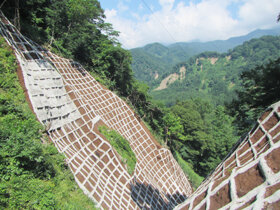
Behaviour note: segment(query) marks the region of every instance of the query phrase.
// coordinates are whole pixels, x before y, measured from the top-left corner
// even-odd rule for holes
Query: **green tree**
[[[276,59],[263,66],[259,66],[251,70],[245,72],[241,75],[242,83],[242,89],[237,92],[238,98],[228,105],[231,111],[231,114],[236,116],[236,123],[239,129],[239,133],[243,134],[248,131],[253,124],[264,109],[270,105],[280,100],[280,58]]]
[[[165,143],[165,144],[171,148],[173,148],[173,144],[175,141],[182,140],[182,141],[184,140],[184,136],[183,134],[184,130],[182,125],[180,122],[181,119],[177,116],[176,116],[171,112],[166,112],[163,118],[164,125]]]
[[[173,130],[175,134],[171,136],[169,145],[173,153],[177,151],[179,152],[181,157],[192,166],[197,173],[202,176],[206,176],[210,171],[214,169],[217,165],[226,155],[236,141],[235,130],[232,124],[233,118],[226,114],[224,107],[220,106],[215,108],[208,102],[198,99],[194,99],[181,102],[177,102],[177,104],[170,108],[171,111],[174,116],[170,115],[165,116],[164,119],[168,119],[169,125]],[[181,130],[180,123],[183,128],[183,131]]]
[[[131,61],[131,56],[129,52],[123,49],[119,45],[115,46],[105,43],[100,47],[100,53],[93,56],[92,60],[94,67],[94,71],[100,74],[104,73],[105,77],[111,81],[115,81],[111,88],[117,90],[120,94],[124,96],[128,96],[131,91],[132,87],[133,77],[131,66],[130,67]]]

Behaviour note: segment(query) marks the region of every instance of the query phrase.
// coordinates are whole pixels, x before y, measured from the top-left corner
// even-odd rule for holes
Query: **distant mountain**
[[[231,49],[253,38],[258,38],[265,35],[280,35],[280,27],[272,29],[262,30],[258,29],[248,34],[243,36],[235,37],[225,40],[219,40],[207,42],[191,42],[187,43],[183,42],[173,44],[166,46],[162,44],[158,43],[152,43],[140,48],[135,48],[130,50],[132,54],[133,61],[132,66],[135,76],[138,80],[146,82],[150,86],[155,86],[160,83],[159,79],[167,73],[170,72],[175,65],[182,62],[186,62],[189,58],[197,54],[207,51],[213,51],[221,53],[226,52]]]
[[[184,42],[172,44],[173,45],[169,45],[169,48],[176,47],[182,47],[182,48],[187,50],[191,48],[192,49],[194,49],[195,53],[200,53],[206,51],[214,51],[222,53],[237,46],[237,45],[241,45],[244,42],[254,38],[258,38],[265,35],[274,35],[272,36],[280,35],[280,27],[278,28],[263,30],[258,29],[246,35],[230,38],[226,40],[220,40],[205,42],[198,42],[184,43]]]
[[[229,102],[236,96],[234,91],[240,89],[240,74],[244,71],[252,69],[259,65],[263,65],[270,60],[274,60],[280,57],[280,36],[264,36],[260,38],[251,39],[236,47],[226,53],[220,53],[207,51],[191,57],[187,62],[181,63],[175,66],[172,71],[160,80],[160,84],[150,92],[154,98],[161,101],[167,105],[173,105],[178,100],[182,100],[199,97],[210,101],[215,104],[222,104],[225,102]]]

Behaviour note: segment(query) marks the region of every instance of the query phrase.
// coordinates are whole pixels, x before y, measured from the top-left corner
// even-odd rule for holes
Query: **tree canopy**
[[[237,91],[238,98],[233,101],[229,106],[231,111],[231,114],[236,116],[236,124],[240,130],[240,134],[245,133],[254,124],[256,119],[261,113],[266,108],[270,105],[280,100],[280,58],[271,61],[267,64],[258,66],[250,70],[243,72],[241,76],[242,82],[242,88]]]
[[[15,8],[19,7],[20,23],[20,29],[23,34],[37,43],[58,54],[79,62],[89,71],[96,76],[97,79],[111,89],[117,91],[122,95],[127,96],[132,87],[133,80],[131,66],[131,57],[130,53],[122,48],[116,39],[118,32],[113,30],[111,24],[105,23],[104,20],[105,17],[104,12],[100,5],[99,1],[95,0],[62,0],[58,1],[46,0],[33,0],[19,1],[17,6],[17,0],[13,1],[9,1],[4,4],[2,9],[6,16],[13,20],[16,14],[14,12]]]
[[[176,73],[180,76],[180,70],[182,66],[186,69],[184,78],[176,81],[163,90],[151,91],[151,94],[155,99],[160,100],[168,106],[175,104],[176,100],[185,100],[192,97],[194,98],[198,97],[206,99],[217,105],[223,105],[225,102],[230,103],[236,96],[236,91],[242,87],[242,79],[240,78],[240,74],[245,71],[252,69],[259,65],[267,64],[271,60],[276,60],[280,55],[280,36],[265,36],[260,38],[248,41],[241,45],[234,48],[226,53],[206,52],[194,56],[184,63],[181,63],[174,67],[173,71],[169,72],[166,76],[170,75],[172,73]]]
[[[225,113],[225,109],[221,106],[215,107],[209,103],[200,99],[194,99],[192,100],[187,100],[182,102],[178,102],[170,108],[168,113],[165,114],[164,118],[165,131],[169,141],[167,144],[173,152],[179,151],[181,157],[192,166],[197,173],[202,176],[206,176],[224,158],[237,139],[233,125],[233,118],[229,116]]]

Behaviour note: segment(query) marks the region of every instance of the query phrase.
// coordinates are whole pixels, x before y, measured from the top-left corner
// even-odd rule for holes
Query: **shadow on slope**
[[[131,185],[131,196],[134,202],[137,204],[140,209],[172,209],[179,204],[185,201],[187,198],[186,196],[181,194],[177,191],[176,193],[171,195],[169,194],[164,194],[160,193],[158,189],[156,189],[151,185],[144,184],[137,182],[132,184]]]

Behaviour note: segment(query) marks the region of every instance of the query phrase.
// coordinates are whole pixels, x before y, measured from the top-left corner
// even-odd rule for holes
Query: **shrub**
[[[184,172],[186,174],[194,189],[196,189],[200,184],[203,180],[204,178],[195,173],[191,166],[180,156],[178,152],[175,152],[175,158],[178,162],[178,163]]]
[[[7,45],[2,37],[0,37],[0,139],[0,209],[95,209],[94,204],[78,187],[74,180],[73,175],[65,163],[63,155],[58,153],[57,149],[46,139],[44,144],[41,143],[41,139],[46,137],[42,135],[43,128],[29,108],[16,74],[16,59],[11,50]]]
[[[127,170],[130,175],[132,175],[133,174],[136,163],[136,157],[130,146],[128,141],[117,132],[114,130],[109,129],[105,126],[99,126],[99,130],[106,138],[117,152],[122,158],[122,162],[127,165]]]

